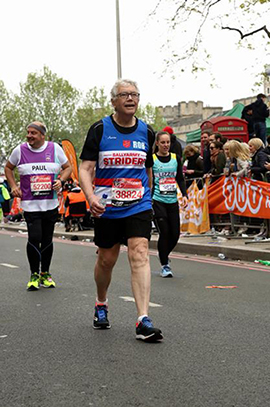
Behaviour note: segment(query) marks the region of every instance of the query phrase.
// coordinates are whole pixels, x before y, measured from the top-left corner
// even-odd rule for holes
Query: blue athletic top
[[[95,195],[102,197],[105,193],[107,196],[107,203],[105,212],[102,216],[105,218],[123,218],[152,208],[151,203],[151,195],[148,178],[146,171],[145,164],[146,157],[150,147],[148,141],[147,125],[138,119],[138,125],[135,131],[129,134],[123,134],[119,132],[113,124],[111,117],[102,118],[103,128],[103,132],[99,147],[98,161],[96,167],[95,190]]]

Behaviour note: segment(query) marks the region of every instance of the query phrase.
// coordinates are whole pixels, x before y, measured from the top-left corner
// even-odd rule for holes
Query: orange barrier
[[[256,181],[248,178],[226,177],[223,176],[208,187],[208,194],[209,214],[225,214],[232,213],[236,215],[250,217],[266,219],[270,219],[270,184],[266,182]]]

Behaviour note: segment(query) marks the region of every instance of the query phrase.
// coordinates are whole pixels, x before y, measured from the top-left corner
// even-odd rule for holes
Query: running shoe
[[[34,273],[32,274],[31,275],[30,280],[27,285],[27,290],[30,291],[34,291],[39,289],[40,285],[40,277],[38,273]]]
[[[163,339],[163,336],[161,330],[157,328],[154,328],[151,319],[147,316],[145,316],[142,320],[141,322],[137,322],[136,325],[136,339],[145,341],[146,342],[155,342],[159,341]]]
[[[160,276],[161,274],[161,277],[165,278],[169,278],[173,277],[173,274],[170,266],[168,265],[164,265],[163,267],[162,265]]]
[[[40,276],[40,285],[46,288],[54,288],[56,285],[52,278],[50,273],[41,273]]]
[[[104,304],[99,304],[101,305],[95,305],[95,310],[93,322],[93,328],[96,329],[107,329],[111,328],[111,326],[109,322],[107,317],[108,313],[108,306]]]

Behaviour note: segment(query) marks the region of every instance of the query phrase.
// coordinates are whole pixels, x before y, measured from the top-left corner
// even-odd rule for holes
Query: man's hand
[[[60,179],[58,179],[54,181],[53,184],[53,190],[58,191],[56,192],[60,191],[61,187],[62,187],[62,183]]]
[[[100,204],[99,202],[100,198],[94,195],[93,194],[89,201],[90,209],[91,214],[95,217],[100,217],[105,211],[105,207]]]
[[[12,196],[15,197],[21,198],[22,196],[22,192],[19,186],[17,186],[13,188],[12,187],[11,192]]]

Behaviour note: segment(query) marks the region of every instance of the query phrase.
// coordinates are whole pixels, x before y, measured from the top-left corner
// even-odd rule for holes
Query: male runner
[[[44,124],[35,120],[27,126],[27,142],[18,146],[13,150],[5,167],[5,172],[7,180],[11,188],[12,196],[21,198],[21,204],[28,230],[27,255],[30,266],[31,274],[30,280],[27,285],[27,289],[30,291],[39,289],[40,285],[48,288],[55,287],[55,283],[52,278],[49,272],[50,265],[53,252],[53,245],[52,241],[55,223],[58,217],[58,202],[57,193],[61,188],[64,183],[69,177],[72,171],[71,166],[61,147],[57,143],[45,141],[46,128]],[[18,186],[14,176],[14,170],[17,166],[20,177],[20,186]],[[61,169],[61,178],[57,178]]]
[[[110,284],[113,269],[118,257],[121,243],[125,243],[128,248],[128,258],[130,263],[132,288],[136,304],[138,316],[136,327],[136,339],[153,342],[163,339],[161,331],[153,326],[152,322],[148,315],[148,310],[150,295],[150,282],[151,278],[148,249],[148,242],[150,238],[152,222],[152,211],[150,185],[151,180],[152,154],[152,146],[154,142],[154,132],[152,128],[134,116],[138,107],[140,94],[136,82],[128,80],[118,80],[111,90],[111,101],[115,111],[112,115],[101,120],[90,127],[81,155],[82,163],[80,167],[80,184],[90,205],[90,209],[95,219],[95,242],[98,247],[98,255],[95,267],[95,280],[97,288],[97,294],[93,326],[96,330],[109,328],[107,291]],[[107,199],[105,208],[101,203],[100,198]],[[92,188],[95,175],[95,192]]]

